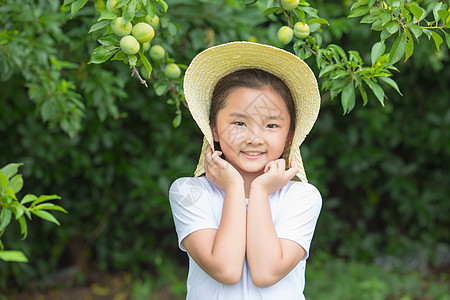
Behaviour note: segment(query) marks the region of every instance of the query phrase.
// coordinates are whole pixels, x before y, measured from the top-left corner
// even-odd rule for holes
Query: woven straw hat
[[[232,42],[209,48],[200,53],[194,58],[186,71],[184,79],[184,94],[191,113],[204,135],[202,148],[199,160],[194,176],[199,176],[205,173],[204,161],[208,143],[214,151],[213,137],[209,122],[209,111],[213,91],[220,78],[235,71],[242,69],[254,68],[261,69],[277,76],[284,81],[289,88],[295,103],[297,118],[293,139],[289,149],[283,153],[283,158],[289,163],[294,156],[300,169],[295,179],[307,182],[306,174],[304,169],[299,147],[312,128],[317,118],[320,107],[320,96],[316,78],[307,64],[296,56],[291,53],[276,47],[250,42]]]

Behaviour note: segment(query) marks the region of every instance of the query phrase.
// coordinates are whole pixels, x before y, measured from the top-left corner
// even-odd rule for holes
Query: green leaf
[[[136,12],[136,0],[133,0],[129,2],[127,6],[124,8],[122,16],[123,20],[123,23],[126,24],[132,20],[133,20],[134,16]]]
[[[167,84],[162,84],[155,87],[155,93],[157,96],[161,96],[165,94],[168,90],[168,88],[169,88]]]
[[[417,24],[411,23],[406,23],[407,28],[409,28],[412,33],[413,33],[416,38],[416,39],[420,37],[422,35],[423,31],[422,27],[418,26]]]
[[[348,113],[354,108],[355,104],[355,89],[352,81],[349,81],[344,87],[341,94],[341,103],[343,108],[344,114],[343,112],[344,115]]]
[[[174,128],[180,127],[179,126],[181,123],[181,118],[182,120],[181,114],[177,114],[174,118],[172,122]]]
[[[436,22],[437,23],[440,19],[440,14],[438,13],[441,8],[443,4],[444,3],[439,2],[435,2],[433,6],[433,13],[434,19]]]
[[[329,25],[329,23],[326,19],[322,18],[312,18],[307,21],[308,26],[310,24],[317,23],[322,24]]]
[[[444,10],[438,10],[437,13],[439,16],[441,20],[443,20],[444,23],[449,24],[445,22],[450,15],[450,11]]]
[[[400,60],[403,56],[405,52],[406,46],[406,34],[400,34],[396,39],[393,45],[389,54],[389,65],[393,65]]]
[[[23,252],[14,250],[3,250],[1,251],[0,252],[0,259],[2,259],[4,261],[23,262],[28,262],[28,260],[24,254]]]
[[[414,15],[415,19],[419,22],[422,20],[425,15],[425,14],[424,10],[420,7],[416,5],[411,5],[410,8],[411,13]]]
[[[99,38],[98,41],[99,43],[105,46],[113,46],[118,44],[119,42],[119,40],[114,36],[116,35],[110,35]]]
[[[43,202],[52,200],[56,200],[61,199],[61,197],[57,195],[41,195],[31,204],[30,208],[31,208]]]
[[[377,42],[372,46],[371,53],[371,60],[372,64],[375,64],[377,62],[378,58],[382,56],[384,54],[386,47],[384,43],[385,42]]]
[[[385,82],[392,87],[402,96],[403,96],[403,95],[399,89],[399,88],[396,82],[390,78],[386,77],[377,77],[381,80]]]
[[[146,57],[141,51],[139,51],[139,55],[141,60],[143,63],[145,68],[148,73],[148,75],[149,77],[152,71],[152,66],[151,64]]]
[[[365,16],[361,19],[360,23],[365,23],[369,24],[375,22],[377,20],[379,20],[379,16],[373,15],[370,14]]]
[[[106,20],[112,20],[118,17],[119,16],[115,13],[105,9],[100,11],[100,16],[97,20],[97,21]]]
[[[23,240],[25,240],[27,236],[28,232],[27,228],[27,224],[26,220],[24,216],[23,216],[18,219],[18,221],[21,229],[22,239]],[[27,212],[29,213],[28,209]]]
[[[21,205],[22,203],[22,205],[27,203],[32,202],[38,199],[38,197],[32,194],[28,194],[24,196],[20,203]]]
[[[21,174],[17,174],[10,180],[7,186],[8,187],[12,188],[13,192],[16,193],[17,193],[22,189],[24,182]]]
[[[94,63],[95,64],[100,64],[106,61],[107,60],[114,54],[118,51],[118,47],[116,46],[102,46],[104,45],[97,47],[93,52],[91,56],[91,58],[88,64]]]
[[[314,18],[319,18],[318,13],[318,9],[312,8],[313,7],[303,6],[302,7],[298,7],[300,8],[307,14],[310,16]]]
[[[72,3],[73,2],[77,0],[64,0],[63,6],[65,6]]]
[[[432,36],[432,37],[435,43],[437,50],[440,51],[440,45],[442,44],[443,40],[443,39],[440,35],[433,31],[431,32]]]
[[[357,17],[364,15],[368,12],[369,12],[369,8],[364,6],[360,6],[353,9],[348,16],[348,18]]]
[[[107,20],[103,20],[101,21],[96,23],[92,25],[88,33],[92,33],[93,32],[99,30],[108,26],[111,22],[112,21]]]
[[[76,12],[77,12],[82,8],[84,7],[88,0],[78,0],[74,2],[73,2],[71,6],[71,13],[70,18],[72,18]]]
[[[397,23],[398,22],[393,21],[389,22],[386,26],[386,30],[390,33],[393,34],[397,32],[399,30],[399,26],[401,26]]]
[[[378,20],[374,22],[371,27],[371,30],[377,31],[381,31],[384,30],[384,26],[382,24],[382,20]]]
[[[9,181],[5,175],[1,172],[0,173],[0,195],[1,193],[6,187]]]
[[[12,212],[10,208],[6,207],[0,207],[1,208],[0,219],[0,233],[2,233],[6,228],[9,224],[11,220],[12,214]]]
[[[44,203],[39,205],[38,205],[33,208],[33,209],[38,210],[53,210],[60,211],[66,213],[68,212],[62,207],[61,206],[50,203]]]
[[[273,13],[277,13],[278,11],[283,10],[279,7],[270,7],[272,8],[268,8],[264,10],[263,15],[263,16],[267,16],[273,14]]]
[[[163,0],[156,0],[162,7],[163,8],[163,12],[166,13],[168,9],[168,7],[167,3]]]
[[[145,0],[145,5],[146,11],[149,16],[153,18],[154,17],[156,13],[156,9],[155,2],[152,0]]]
[[[350,59],[351,60],[355,60],[360,64],[358,65],[363,65],[363,61],[358,51],[357,51],[352,50],[348,51]]]
[[[113,57],[111,60],[113,61],[114,60],[124,60],[128,57],[127,56],[122,50],[119,50]]]
[[[384,12],[380,15],[381,20],[383,21],[382,23],[383,27],[386,23],[390,22],[393,17],[390,13],[391,12],[386,11]],[[398,23],[397,24],[398,26]]]
[[[51,214],[50,213],[43,210],[34,210],[34,208],[31,212],[37,216],[41,218],[50,222],[54,223],[59,226],[60,224],[58,220]]]
[[[363,85],[359,85],[358,88],[363,99],[363,105],[365,106],[368,102],[367,92],[365,90],[362,86]]]
[[[328,65],[324,68],[320,70],[319,77],[320,78],[326,75],[332,71],[334,70],[335,66],[330,64],[331,65]]]
[[[3,167],[0,171],[5,175],[7,179],[9,179],[13,176],[17,174],[18,170],[19,167],[23,165],[23,163],[10,163]]]
[[[385,94],[383,89],[382,89],[380,85],[369,79],[364,79],[364,83],[365,81],[366,83],[373,92],[383,107],[384,105],[384,98]]]
[[[446,32],[445,33],[445,37],[446,43],[448,48],[450,49],[450,34]]]
[[[339,46],[334,44],[332,44],[327,47],[331,48],[334,52],[337,52],[342,58],[347,64],[348,62],[348,60],[345,52],[342,48],[342,47]]]
[[[406,45],[405,54],[405,63],[413,53],[414,49],[414,42],[410,33],[408,32],[407,31],[408,36]]]

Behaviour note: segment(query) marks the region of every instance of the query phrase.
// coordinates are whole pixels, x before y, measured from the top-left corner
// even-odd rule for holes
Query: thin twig
[[[146,82],[140,75],[136,67],[134,66],[132,66],[132,76],[136,76],[139,80],[141,84],[144,84],[148,89],[148,86]]]

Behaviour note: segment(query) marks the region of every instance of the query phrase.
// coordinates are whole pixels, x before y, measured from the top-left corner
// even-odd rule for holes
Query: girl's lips
[[[262,157],[265,153],[266,152],[254,151],[241,151],[241,153],[245,158],[252,159],[257,159]]]

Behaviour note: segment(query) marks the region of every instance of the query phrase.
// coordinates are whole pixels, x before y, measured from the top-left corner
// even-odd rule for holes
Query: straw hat
[[[300,169],[296,175],[302,182],[307,182],[306,174],[304,170],[299,148],[316,121],[320,107],[320,96],[316,78],[307,64],[291,53],[276,47],[249,42],[232,42],[209,48],[198,54],[192,61],[185,73],[184,82],[184,92],[189,109],[191,113],[204,135],[203,144],[199,160],[194,176],[199,176],[205,173],[204,162],[206,150],[208,144],[214,149],[213,135],[209,124],[209,111],[213,91],[219,79],[228,74],[241,69],[254,68],[261,69],[277,76],[284,81],[289,88],[295,103],[297,118],[293,139],[289,149],[283,153],[283,158],[289,163],[294,156]]]

